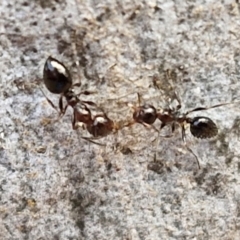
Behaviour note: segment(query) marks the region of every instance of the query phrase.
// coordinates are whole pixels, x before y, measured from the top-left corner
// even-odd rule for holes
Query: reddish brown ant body
[[[118,130],[118,126],[109,118],[105,112],[101,109],[102,113],[100,114],[96,114],[94,117],[88,107],[84,104],[83,103],[80,107],[80,103],[77,104],[77,105],[73,107],[74,111],[74,116],[72,124],[73,128],[73,129],[77,129],[79,126],[79,124],[84,123],[88,132],[93,136],[93,138],[99,138],[107,136],[115,130]],[[92,139],[92,138],[90,138],[82,137],[85,139]]]
[[[140,94],[138,92],[138,105],[132,107],[134,111],[133,112],[133,116],[132,114],[133,121],[131,121],[123,127],[127,127],[132,125],[136,123],[139,123],[146,127],[150,127],[157,131],[158,133],[158,130],[152,125],[156,120],[158,117],[157,111],[155,107],[153,105],[147,104],[141,104]]]
[[[87,124],[87,129],[90,134],[97,138],[98,137],[104,137],[108,135],[114,131],[114,130],[118,130],[118,128],[112,120],[104,113],[103,114],[99,114],[93,117],[92,122],[92,124],[88,125]]]
[[[140,105],[134,109],[133,118],[135,122],[145,125],[150,125],[154,123],[157,118],[157,112],[155,107],[151,105],[147,104],[143,104],[145,105]]]

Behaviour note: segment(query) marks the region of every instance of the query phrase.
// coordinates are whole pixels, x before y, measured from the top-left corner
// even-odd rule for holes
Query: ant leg
[[[141,124],[145,127],[147,128],[151,128],[155,130],[158,134],[159,132],[157,128],[156,130],[156,127],[152,125],[142,122],[141,122],[132,121],[122,126],[121,129],[127,127],[129,127],[137,123]]]
[[[130,127],[136,123],[135,121],[132,121],[128,122],[128,123],[123,125],[121,128],[122,129],[126,127]]]
[[[77,52],[78,52],[77,45],[77,40],[76,31],[75,29],[71,29],[70,37],[71,39],[71,45],[73,53],[74,63],[76,64],[77,72],[77,77],[79,82],[73,85],[79,87],[81,86],[80,73],[79,60]]]
[[[58,112],[58,118],[54,120],[52,120],[53,123],[58,122],[60,119],[65,113],[68,106],[68,104],[66,105],[64,109],[63,108],[63,104],[62,100],[63,96],[60,97],[59,102],[59,109],[55,106],[51,100],[47,97],[41,88],[40,89],[41,91],[47,100],[50,105]],[[59,110],[60,108],[60,112]]]
[[[128,96],[132,94],[135,94],[137,92],[133,91],[135,92],[130,92],[119,97],[115,98],[108,98],[107,101],[112,101],[119,100]],[[127,104],[127,103],[126,102],[126,104]]]
[[[79,95],[88,95],[95,94],[98,92],[96,91],[90,91],[86,90],[79,93],[75,95],[79,97],[81,96]]]
[[[184,125],[182,125],[182,139],[185,144],[186,142],[186,134]]]
[[[98,93],[95,91],[89,91],[85,90],[87,91],[83,91],[75,95],[76,97],[80,97],[82,95],[88,95]],[[91,101],[83,101],[79,99],[79,101],[80,101],[85,104],[92,106],[98,107],[97,104]],[[76,84],[72,85],[74,86],[78,85]]]
[[[174,129],[173,131],[173,127],[172,129],[172,134],[168,135],[159,135],[159,137],[167,138],[171,138],[173,136],[173,132],[174,132],[175,128]],[[164,123],[162,123],[160,127],[160,132],[161,130],[161,129],[165,127],[167,125]]]
[[[192,153],[192,154],[195,158],[197,162],[199,170],[200,169],[201,169],[199,161],[197,155],[191,150],[193,149],[191,149],[185,144],[186,149],[191,153]]]
[[[72,129],[74,130],[76,130],[80,127],[75,123],[77,123],[75,114],[75,110],[73,113],[74,115],[72,119]]]
[[[166,123],[161,123],[160,130],[164,128],[166,125]]]
[[[159,131],[155,126],[142,122],[138,122],[141,124],[145,127],[147,128],[151,128],[154,129],[159,135]]]
[[[65,107],[63,107],[63,96],[62,94],[59,100],[59,106],[60,112],[59,117],[62,117],[65,113],[67,109],[67,107],[70,105],[68,104],[67,103]]]
[[[192,149],[187,146],[186,139],[186,135],[184,125],[182,125],[182,138],[184,145],[189,152],[192,153],[192,154],[195,158],[197,162],[199,170],[201,168],[200,165],[197,155],[194,153]]]
[[[175,131],[176,126],[174,122],[173,121],[171,128],[173,134]]]
[[[101,110],[102,110],[101,107],[100,107],[95,103],[91,101],[81,101],[82,103],[90,106],[93,106],[100,109]]]
[[[81,82],[77,83],[74,83],[71,87],[71,88],[76,87],[81,87]]]
[[[40,87],[40,89],[41,91],[44,96],[48,102],[52,107],[53,108],[59,113],[59,110],[58,109],[53,103],[46,95]]]
[[[68,104],[66,104],[66,105],[63,109],[63,96],[61,96],[59,100],[59,105],[60,113],[58,110],[58,118],[53,121],[54,123],[59,121],[64,115],[68,106]]]
[[[139,93],[137,93],[138,99],[138,106],[142,105],[141,104],[141,97]]]
[[[81,136],[81,138],[94,144],[101,146],[106,146],[106,144],[103,144],[95,141],[92,139],[96,139],[94,138]]]
[[[162,137],[167,138],[171,138],[172,137],[174,132],[175,132],[175,124],[173,123],[171,127],[171,134],[167,135],[159,135]],[[161,128],[161,129],[165,126],[166,126],[166,124],[163,124],[162,123]],[[165,125],[164,126],[163,126],[162,125]]]
[[[181,109],[182,105],[181,100],[179,96],[176,91],[174,91],[174,95],[178,103],[177,107],[176,105],[176,110],[177,110]]]
[[[87,137],[81,136],[78,134],[77,133],[78,137],[78,138],[80,142],[80,138],[86,140],[88,142],[101,146],[107,146],[104,144],[102,144],[92,140],[92,139]]]

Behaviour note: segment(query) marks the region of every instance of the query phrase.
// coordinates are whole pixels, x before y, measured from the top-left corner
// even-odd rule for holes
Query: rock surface
[[[201,141],[193,138],[187,128],[187,145],[197,154],[201,167],[199,171],[194,157],[183,145],[180,128],[169,138],[159,137],[153,129],[137,124],[99,140],[105,147],[84,141],[80,136],[88,136],[86,130],[73,131],[71,122],[72,112],[70,107],[64,116],[56,122],[58,115],[48,102],[41,89],[56,106],[60,96],[49,93],[42,82],[42,71],[45,60],[50,55],[63,62],[70,70],[76,83],[81,81],[83,90],[97,91],[86,98],[102,106],[110,117],[116,121],[131,119],[132,111],[130,105],[137,105],[137,92],[141,95],[142,101],[152,104],[159,109],[168,106],[175,90],[182,100],[182,112],[196,107],[240,100],[239,66],[240,62],[240,14],[238,1],[163,1],[133,1],[125,0],[121,1],[67,0],[50,1],[2,0],[0,7],[0,46],[1,50],[0,67],[1,106],[0,111],[0,239],[9,240],[32,239],[96,239],[100,240],[137,239],[151,240],[162,239],[240,239],[240,191],[239,160],[240,156],[239,127],[240,119],[239,104],[234,104],[191,114],[210,117],[219,126],[219,133],[216,138]],[[166,127],[160,135],[170,133]],[[155,125],[159,129],[160,122]]]

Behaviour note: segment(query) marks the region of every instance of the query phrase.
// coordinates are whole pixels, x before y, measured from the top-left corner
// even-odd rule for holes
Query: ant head
[[[133,114],[133,118],[136,122],[150,124],[150,125],[154,123],[157,117],[157,112],[155,107],[151,105],[146,104],[135,108],[135,110]]]
[[[190,130],[192,134],[194,137],[203,139],[215,137],[218,133],[218,129],[216,125],[210,118],[206,117],[198,116],[199,117],[189,118],[187,119],[187,123],[190,123]]]
[[[111,133],[114,128],[114,124],[112,120],[107,117],[106,114],[99,114],[94,117],[93,120],[92,124],[88,125],[87,124],[87,129],[89,133],[95,137],[102,137],[106,136]]]
[[[66,92],[72,85],[72,79],[69,71],[62,63],[55,59],[50,56],[46,61],[44,66],[43,75],[44,83],[48,90],[53,93],[58,94]]]

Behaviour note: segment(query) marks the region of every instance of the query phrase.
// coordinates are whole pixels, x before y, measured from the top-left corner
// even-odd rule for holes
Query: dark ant
[[[139,123],[146,127],[151,127],[159,133],[159,131],[152,125],[158,118],[161,122],[160,130],[167,125],[171,125],[172,134],[175,131],[176,125],[180,125],[182,130],[182,139],[188,151],[193,154],[197,162],[199,169],[200,165],[198,159],[196,155],[186,144],[186,140],[185,125],[190,123],[190,132],[194,137],[202,139],[206,139],[215,137],[218,133],[218,129],[216,125],[210,118],[203,116],[199,116],[191,118],[187,115],[193,112],[206,110],[226,105],[233,104],[231,103],[224,103],[215,105],[208,107],[199,107],[186,112],[187,113],[181,114],[179,110],[180,110],[182,106],[180,99],[175,92],[174,94],[178,104],[175,109],[168,108],[161,111],[157,111],[155,107],[151,105],[147,104],[140,105],[140,96],[138,93],[138,106],[133,107],[134,110],[132,118],[134,119],[123,127],[130,126],[136,123]],[[171,137],[171,135],[161,136],[164,137]]]
[[[172,129],[172,133],[174,132],[176,125],[180,125],[181,126],[182,134],[182,139],[186,147],[194,156],[196,158],[199,169],[200,169],[200,164],[197,157],[193,151],[187,146],[186,145],[186,137],[185,126],[186,124],[190,124],[190,131],[193,136],[200,139],[206,139],[215,137],[218,133],[218,129],[216,124],[209,118],[204,116],[188,117],[188,113],[189,114],[193,112],[207,110],[214,108],[220,107],[226,105],[233,104],[231,103],[224,103],[215,105],[208,107],[200,107],[190,110],[183,114],[180,114],[179,110],[181,109],[181,101],[175,92],[176,101],[177,99],[178,104],[175,109],[170,109],[172,108],[165,109],[161,112],[158,112],[157,116],[160,121],[161,121],[161,125],[160,129],[164,128],[165,126],[170,124]]]
[[[43,75],[44,83],[49,91],[55,94],[61,94],[59,101],[59,109],[60,111],[59,116],[63,116],[65,114],[66,110],[69,105],[73,108],[73,115],[72,126],[75,131],[79,127],[80,123],[84,124],[87,130],[94,138],[103,137],[118,129],[117,125],[108,117],[101,108],[102,114],[97,114],[96,116],[92,116],[92,113],[87,105],[96,107],[97,109],[101,109],[93,102],[80,100],[80,95],[88,95],[93,93],[86,90],[77,94],[74,91],[74,87],[78,87],[81,86],[81,83],[72,84],[72,79],[69,71],[64,64],[50,56],[46,61],[44,66]],[[46,97],[51,106],[58,111],[57,107]],[[67,102],[65,108],[63,105],[63,100],[64,96]],[[91,138],[81,137],[92,142]]]

